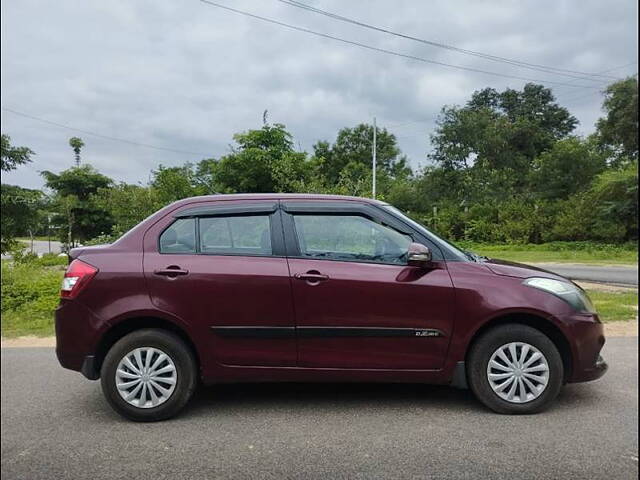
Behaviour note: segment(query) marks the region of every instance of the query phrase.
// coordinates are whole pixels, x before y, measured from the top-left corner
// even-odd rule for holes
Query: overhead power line
[[[126,139],[105,135],[91,131],[86,130],[59,123],[42,118],[31,115],[8,108],[3,107],[2,110],[13,114],[51,125],[66,129],[83,133],[89,135],[108,140],[125,143],[136,146],[177,153],[202,156],[210,156],[210,154],[182,150],[148,144]]]
[[[504,63],[523,68],[552,74],[593,81],[597,79],[617,79],[617,77],[598,73],[592,73],[573,70],[542,65],[480,52],[461,48],[439,42],[424,39],[369,24],[320,9],[299,1],[293,0],[276,0],[284,4],[329,17],[333,19],[402,38],[435,47],[457,52],[463,54],[477,57],[496,62]]]
[[[635,62],[630,62],[625,64],[610,68],[606,70],[598,72],[600,74],[608,73],[614,71],[634,65],[637,65],[638,62],[634,61]],[[554,93],[558,94],[558,90],[563,90],[564,88],[565,87],[561,87]],[[573,81],[569,81],[569,83],[573,84],[578,80],[571,80]],[[604,84],[601,86],[605,87],[609,84]]]
[[[441,62],[377,47],[312,30],[285,23],[280,21],[247,12],[207,0],[199,0],[203,3],[235,13],[294,30],[356,46],[369,50],[430,64],[438,65],[461,70],[501,77],[543,84],[548,84],[568,86],[575,88],[598,89],[598,86],[579,85],[563,82],[530,78],[479,69],[472,67],[457,65]]]

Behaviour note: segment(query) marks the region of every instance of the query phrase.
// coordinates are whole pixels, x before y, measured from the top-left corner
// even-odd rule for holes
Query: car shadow
[[[191,400],[173,421],[187,421],[210,418],[210,416],[235,418],[239,415],[246,417],[262,417],[267,414],[277,415],[328,415],[332,412],[367,414],[377,415],[419,410],[422,415],[466,415],[470,414],[496,416],[494,412],[483,406],[470,391],[445,386],[422,384],[347,383],[244,383],[240,384],[221,384],[199,387]],[[607,399],[607,394],[589,384],[570,384],[564,386],[557,398],[544,413],[564,415],[568,411],[574,411],[577,407],[586,411],[599,408]],[[85,398],[81,410],[92,416],[109,422],[115,420],[127,421],[109,408],[101,393],[96,390]],[[527,414],[521,418],[532,417]]]
[[[600,387],[597,382],[591,382],[589,383],[580,383],[564,385],[554,402],[551,408],[559,410],[568,409],[575,409],[578,405],[581,408],[598,407],[610,401],[607,390]]]
[[[360,409],[388,407],[392,410],[399,408],[415,407],[439,409],[445,407],[450,410],[487,411],[475,399],[469,390],[461,390],[445,386],[418,384],[350,383],[248,383],[244,384],[221,384],[212,386],[200,387],[181,415],[183,417],[198,416],[214,409],[219,412],[237,412],[239,408],[247,411],[256,410],[289,411],[297,410],[302,413],[311,410],[316,412],[327,408]]]

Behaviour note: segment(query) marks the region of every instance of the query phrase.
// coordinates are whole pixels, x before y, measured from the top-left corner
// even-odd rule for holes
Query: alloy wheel
[[[492,390],[502,399],[511,403],[525,403],[536,399],[544,392],[549,380],[549,365],[543,353],[534,346],[524,342],[511,342],[500,347],[492,354],[487,366],[487,377]]]
[[[160,405],[168,400],[175,390],[177,379],[177,370],[171,357],[161,350],[153,347],[140,347],[129,352],[120,361],[116,370],[115,377],[117,390],[121,397],[128,403],[139,408],[151,408]]]

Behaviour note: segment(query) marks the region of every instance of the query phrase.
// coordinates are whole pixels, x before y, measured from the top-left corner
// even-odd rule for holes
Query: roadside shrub
[[[36,264],[44,267],[57,266],[61,265],[66,266],[68,263],[68,256],[66,255],[61,256],[57,254],[48,254],[48,253],[34,261]]]
[[[43,266],[37,263],[42,259],[20,263],[8,260],[2,260],[1,294],[2,300],[2,336],[10,336],[32,334],[53,334],[53,313],[58,303],[60,285],[64,270],[63,265]]]
[[[19,264],[28,263],[32,262],[38,259],[38,255],[24,248],[24,244],[17,242],[9,252],[10,257],[12,258],[14,262]]]
[[[123,234],[118,233],[108,234],[102,234],[89,240],[84,243],[86,245],[100,245],[109,244],[115,242]]]
[[[504,240],[498,237],[498,233],[493,223],[486,219],[481,218],[479,219],[473,219],[468,222],[465,230],[464,241],[472,243],[476,242],[485,243],[500,242]]]

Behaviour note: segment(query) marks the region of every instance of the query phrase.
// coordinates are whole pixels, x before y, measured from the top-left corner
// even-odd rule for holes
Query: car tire
[[[559,393],[564,381],[564,368],[562,359],[556,346],[544,333],[527,325],[517,324],[503,324],[484,332],[473,344],[467,357],[467,380],[471,389],[480,402],[495,412],[503,414],[530,414],[537,413],[547,408]]]
[[[157,329],[144,329],[130,333],[116,342],[107,353],[101,368],[101,384],[103,392],[109,404],[116,412],[133,421],[147,422],[165,420],[175,415],[184,407],[191,397],[197,385],[197,365],[193,352],[180,337],[169,331]]]

